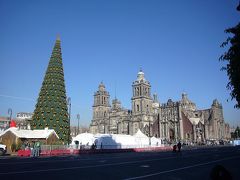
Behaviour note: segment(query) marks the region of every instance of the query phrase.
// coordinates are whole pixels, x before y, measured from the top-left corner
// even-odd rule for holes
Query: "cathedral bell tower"
[[[109,113],[110,107],[109,100],[110,96],[108,91],[106,91],[105,86],[102,81],[99,85],[98,89],[99,90],[94,93],[93,116],[93,118],[90,127],[90,132],[93,133],[108,133],[109,119]]]
[[[142,70],[140,70],[137,76],[137,80],[134,81],[132,85],[133,93],[133,95],[131,99],[132,101],[132,114],[134,118],[133,117],[134,130],[132,131],[136,132],[139,129],[143,131],[146,134],[150,135],[150,127],[153,120],[152,115],[152,105],[153,101],[151,95],[151,86],[149,82],[145,79],[144,74]]]

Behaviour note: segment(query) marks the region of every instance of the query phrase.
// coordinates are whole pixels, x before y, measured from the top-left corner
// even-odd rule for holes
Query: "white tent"
[[[113,136],[112,134],[113,141],[114,139],[116,143],[119,144],[120,144],[121,148],[133,148],[137,146],[137,144],[135,139],[136,138],[130,135],[118,134],[114,134]]]
[[[134,137],[130,135],[118,134],[98,134],[96,135],[95,136],[95,142],[97,146],[97,148],[112,149],[129,148],[133,148],[137,146],[137,144]]]
[[[137,133],[132,136],[131,135],[119,134],[95,134],[95,135],[88,133],[84,133],[80,134],[73,138],[72,142],[72,146],[77,144],[85,146],[87,145],[92,146],[92,144],[96,144],[97,149],[102,149],[100,148],[107,149],[120,149],[131,148],[148,147],[151,142],[151,146],[157,146],[161,145],[161,140],[154,137],[150,138],[144,134],[139,130],[138,129]]]
[[[142,133],[140,129],[138,129],[137,133],[132,136],[134,137],[136,142],[140,147],[144,147],[149,145],[150,143],[150,138],[144,134]]]
[[[99,133],[97,137],[94,138],[96,138],[95,143],[96,144],[98,149],[115,149],[122,148],[119,146],[121,145],[117,143],[112,137],[113,136],[109,134],[105,134],[99,135]]]
[[[152,137],[151,140],[151,146],[160,146],[161,144],[161,139],[155,138],[157,137]]]
[[[80,134],[75,137],[73,137],[72,141],[72,145],[78,144],[81,145],[88,145],[90,146],[94,143],[95,139],[93,134],[89,133],[85,132],[87,133],[84,133]]]

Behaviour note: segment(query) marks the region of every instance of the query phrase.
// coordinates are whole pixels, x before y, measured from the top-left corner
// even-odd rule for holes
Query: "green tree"
[[[233,35],[230,37],[228,37],[226,41],[222,43],[221,47],[225,47],[230,44],[230,47],[227,52],[224,53],[219,59],[220,61],[224,61],[226,62],[226,66],[222,67],[222,70],[226,70],[229,78],[229,81],[227,85],[227,89],[231,91],[230,94],[232,101],[234,98],[237,102],[234,107],[239,109],[240,107],[240,23],[238,23],[238,25],[234,27],[226,29],[224,32]],[[237,8],[238,11],[240,11],[240,4]]]
[[[65,85],[64,80],[64,76],[62,60],[61,46],[60,39],[57,39],[54,47],[42,85],[34,112],[31,124],[31,129],[43,129],[45,128],[54,129],[58,135],[60,140],[64,142],[68,142],[70,134],[70,125],[68,112],[67,105]]]
[[[236,138],[240,138],[240,129],[237,125],[237,127],[234,133],[235,137]]]

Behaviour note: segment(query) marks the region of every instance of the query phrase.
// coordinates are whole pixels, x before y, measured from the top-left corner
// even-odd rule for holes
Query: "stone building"
[[[21,129],[31,129],[30,126],[31,121],[32,119],[32,115],[34,114],[30,113],[24,112],[19,112],[18,114],[17,112],[16,119],[16,123],[18,128]]]
[[[11,118],[7,117],[0,116],[0,134],[4,132],[7,128],[9,128],[10,123],[10,119]]]
[[[133,94],[131,99],[132,109],[128,110],[122,107],[121,103],[118,99],[114,98],[111,105],[109,104],[110,98],[109,92],[106,91],[105,85],[101,82],[98,88],[98,91],[94,94],[93,117],[90,126],[90,132],[95,134],[98,133],[123,134],[135,134],[139,129],[148,136],[153,136],[158,137],[168,142],[182,140],[182,141],[197,142],[202,142],[206,140],[225,139],[231,138],[230,137],[229,125],[224,122],[222,105],[216,100],[213,101],[212,106],[208,109],[202,110],[198,110],[193,102],[189,100],[186,93],[183,93],[180,101],[173,101],[170,99],[165,103],[160,104],[157,94],[153,94],[153,99],[151,95],[151,87],[150,82],[146,80],[144,74],[141,70],[138,73],[137,78],[132,84],[132,90]]]
[[[229,125],[224,122],[222,105],[215,99],[212,104],[212,105],[209,109],[199,110],[196,107],[195,103],[191,102],[188,98],[186,93],[182,93],[182,100],[176,102],[172,102],[172,100],[168,100],[167,104],[161,104],[159,112],[159,119],[155,120],[159,130],[154,131],[156,137],[159,137],[167,140],[168,141],[173,141],[182,140],[192,142],[203,142],[206,140],[210,140],[229,139],[230,137]]]

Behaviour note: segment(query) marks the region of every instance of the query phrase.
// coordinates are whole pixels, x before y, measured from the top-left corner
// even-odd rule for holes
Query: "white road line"
[[[145,175],[141,176],[132,177],[124,179],[125,180],[130,180],[139,179],[146,178],[162,174],[178,171],[186,169],[188,169],[201,166],[211,164],[218,162],[225,161],[225,160],[229,160],[237,158],[240,158],[240,156],[235,156],[233,157],[225,158],[221,159],[208,162],[204,163],[194,164],[196,165],[187,166],[179,168],[168,170],[163,171],[155,173]]]
[[[139,167],[145,168],[149,168],[151,166],[147,165],[142,165]]]
[[[29,161],[11,162],[0,162],[0,165],[23,164],[46,163],[64,162],[84,161],[94,161],[109,160],[116,159],[129,158],[144,157],[159,157],[159,155],[157,153],[153,155],[155,156],[148,154],[142,154],[138,156],[118,156],[107,158],[106,157],[100,158],[98,157],[95,159],[88,157],[90,158],[84,158],[76,156],[76,157],[69,159],[61,159],[52,160],[51,157],[40,157],[39,159],[43,158],[47,158],[47,160],[43,160],[37,161],[37,158],[36,161]],[[191,152],[191,158],[193,155],[197,155],[198,156],[204,154],[204,155],[213,153],[210,151],[206,151],[199,153],[195,152]],[[172,157],[172,156],[165,157],[163,156],[161,157],[165,158]],[[30,159],[32,158],[28,157],[24,159]],[[227,152],[233,152],[228,150],[229,151],[224,151]],[[64,158],[66,157],[67,158],[69,156],[64,156]],[[172,152],[167,153],[170,154],[172,154]],[[189,156],[185,156],[183,157],[187,157]],[[225,152],[223,151],[220,153]],[[70,157],[72,157],[71,155]],[[21,158],[23,158],[22,156]]]
[[[176,158],[175,156],[173,157],[164,158],[156,159],[141,160],[133,161],[129,161],[117,163],[111,163],[95,165],[81,166],[72,167],[64,168],[60,168],[46,169],[34,170],[20,171],[6,172],[0,173],[0,175],[6,175],[17,174],[30,173],[45,172],[56,171],[69,170],[80,169],[93,168],[97,167],[112,166],[128,164],[132,164],[142,162],[140,163],[145,162],[147,162],[163,160]]]
[[[152,154],[139,154],[141,155],[131,156],[127,155],[122,156],[106,157],[102,157],[92,158],[92,156],[87,158],[85,157],[77,156],[73,158],[69,159],[62,159],[52,160],[50,159],[51,157],[45,157],[47,158],[49,158],[46,160],[40,160],[38,162],[36,158],[36,161],[29,161],[11,162],[0,162],[0,165],[23,164],[41,163],[47,163],[64,162],[81,161],[94,161],[109,160],[116,159],[129,158],[144,157],[159,157],[158,153],[153,156]],[[33,159],[30,157],[28,157],[24,159]],[[64,156],[64,158],[68,158],[68,156]],[[37,159],[46,158],[44,157],[40,157],[40,158]],[[69,156],[69,158],[71,157],[73,156]],[[19,158],[23,158],[25,157],[21,157]],[[165,158],[167,157],[162,157]]]

